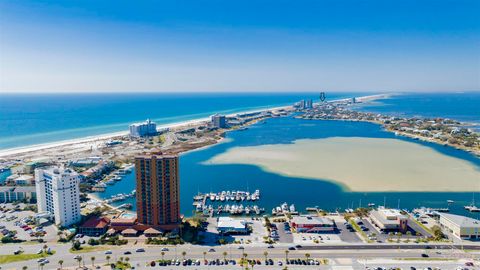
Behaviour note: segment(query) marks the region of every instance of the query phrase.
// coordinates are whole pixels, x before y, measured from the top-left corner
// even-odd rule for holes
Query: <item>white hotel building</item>
[[[78,174],[72,170],[62,168],[55,167],[47,169],[36,169],[35,172],[37,199],[38,213],[47,212],[54,216],[55,224],[62,226],[69,226],[74,224],[80,222],[81,218],[80,211],[80,194],[79,185],[80,179]]]
[[[141,137],[152,136],[157,134],[156,123],[151,121],[152,120],[148,119],[145,122],[132,124],[129,127],[129,133],[131,137]]]

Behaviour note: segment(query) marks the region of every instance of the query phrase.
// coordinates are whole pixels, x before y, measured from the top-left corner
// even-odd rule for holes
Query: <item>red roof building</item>
[[[79,227],[79,232],[86,235],[91,236],[99,236],[105,234],[107,230],[110,223],[110,219],[105,217],[98,217],[94,216],[90,218]]]

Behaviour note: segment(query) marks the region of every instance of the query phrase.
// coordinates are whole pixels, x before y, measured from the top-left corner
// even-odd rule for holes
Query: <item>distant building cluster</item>
[[[313,107],[313,100],[311,99],[307,99],[309,100],[302,100],[294,104],[294,107],[300,110],[312,109]]]
[[[137,138],[142,137],[153,136],[157,134],[157,130],[156,123],[151,121],[152,120],[148,119],[145,122],[132,124],[129,127],[129,136]]]

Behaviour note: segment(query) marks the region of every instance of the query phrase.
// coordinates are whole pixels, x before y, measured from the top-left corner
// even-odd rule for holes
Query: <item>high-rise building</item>
[[[305,105],[305,109],[312,109],[313,107],[313,103],[312,99],[308,99],[310,100],[306,100]]]
[[[139,223],[150,226],[167,230],[171,230],[177,228],[180,221],[179,171],[178,156],[167,156],[160,153],[155,153],[145,156],[139,156],[135,158],[136,180],[137,218]]]
[[[151,121],[152,120],[148,119],[145,122],[132,124],[129,126],[129,130],[130,136],[135,137],[139,137],[152,136],[157,134],[156,123]]]
[[[225,128],[227,127],[226,116],[224,115],[216,114],[211,116],[211,122],[213,127],[218,128]]]
[[[80,191],[79,189],[80,177],[74,170],[55,167],[47,169],[35,169],[35,175],[38,212],[47,212],[54,216],[55,224],[62,226],[69,226],[79,222],[81,220],[80,207]]]

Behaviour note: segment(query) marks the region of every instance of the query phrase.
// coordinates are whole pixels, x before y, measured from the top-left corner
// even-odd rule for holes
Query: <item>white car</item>
[[[105,253],[106,255],[111,254],[112,254],[112,251],[110,250],[109,250],[105,251]]]

